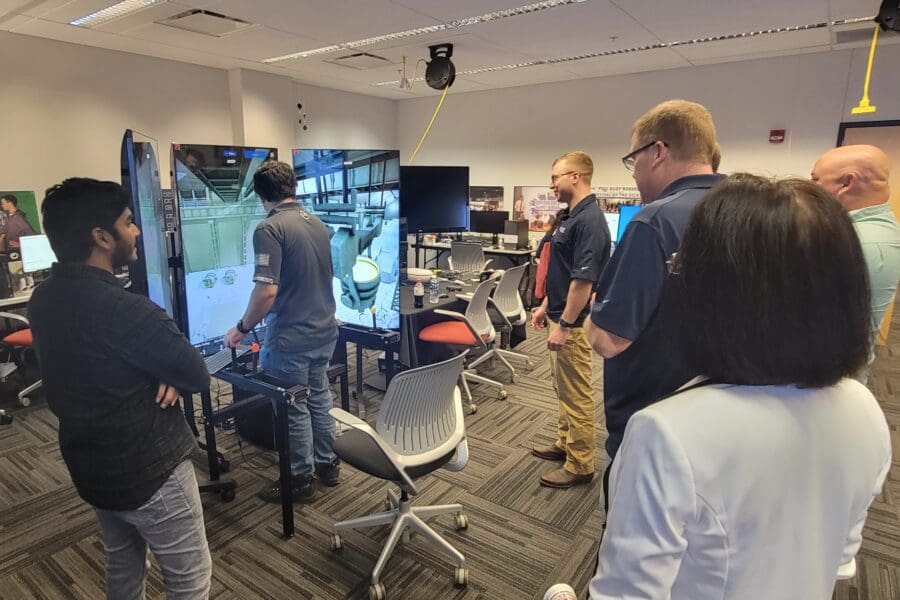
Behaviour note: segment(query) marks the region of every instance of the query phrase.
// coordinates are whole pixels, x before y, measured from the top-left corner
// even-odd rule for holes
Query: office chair
[[[451,249],[449,263],[450,270],[460,271],[462,278],[478,279],[480,275],[487,267],[491,260],[485,260],[483,249],[480,244],[463,242],[451,242]]]
[[[17,369],[25,370],[24,352],[33,347],[33,340],[29,322],[25,317],[14,313],[0,312],[0,318],[23,323],[25,327],[7,334],[0,341],[8,349],[13,360],[13,368],[8,368],[9,363],[5,363],[8,367],[0,370],[0,377],[4,379]],[[24,407],[29,406],[31,401],[28,395],[42,386],[42,379],[36,381],[17,393],[19,404]]]
[[[468,528],[468,520],[460,504],[412,507],[410,497],[419,494],[414,480],[441,468],[453,471],[461,470],[469,459],[460,394],[456,384],[463,369],[465,352],[449,360],[406,371],[395,376],[388,386],[374,429],[363,420],[339,408],[330,409],[330,414],[349,429],[335,440],[334,451],[345,462],[366,473],[396,483],[400,488],[400,495],[389,489],[385,512],[334,523],[331,547],[335,552],[344,548],[340,531],[391,524],[390,533],[372,572],[369,593],[370,600],[385,600],[385,589],[379,578],[397,543],[408,543],[410,531],[420,533],[456,560],[455,583],[460,587],[468,584],[468,573],[465,557],[424,522],[428,517],[455,512],[454,524],[457,531]]]
[[[501,348],[491,348],[484,354],[469,364],[469,368],[475,368],[480,364],[495,357],[500,359],[503,364],[510,370],[513,384],[517,381],[516,372],[508,359],[515,359],[524,361],[526,369],[532,370],[535,366],[527,355],[512,351],[504,347],[504,343],[508,346],[512,327],[524,324],[528,318],[519,293],[518,288],[524,273],[529,266],[526,264],[505,270],[490,300],[504,319],[503,328],[506,336],[501,335]]]
[[[465,314],[436,308],[433,313],[451,317],[453,320],[436,323],[423,328],[419,333],[419,339],[426,342],[442,344],[461,350],[472,350],[479,354],[488,351],[496,338],[496,332],[487,311],[487,304],[490,298],[490,294],[495,285],[495,281],[484,281],[478,285],[469,300]],[[475,370],[472,362],[461,374],[461,384],[468,400],[471,413],[477,412],[477,407],[473,402],[469,386],[469,381],[487,384],[498,388],[498,395],[501,400],[509,397],[502,383],[480,375]]]

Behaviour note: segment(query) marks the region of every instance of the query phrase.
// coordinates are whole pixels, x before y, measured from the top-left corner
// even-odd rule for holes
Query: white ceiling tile
[[[13,14],[9,14],[5,17],[0,19],[0,30],[11,31],[15,30],[15,29],[24,25],[34,18],[25,15]]]
[[[521,85],[551,82],[577,78],[576,74],[559,65],[538,65],[503,71],[498,71],[464,76],[468,80],[478,82],[490,87],[502,87],[514,85]]]
[[[698,44],[677,46],[673,49],[679,54],[692,62],[713,58],[736,57],[821,46],[828,46],[831,42],[831,35],[827,27],[819,29],[764,35]]]
[[[685,67],[689,67],[690,63],[686,59],[669,49],[655,49],[646,51],[601,57],[570,62],[565,64],[566,69],[583,77],[598,77],[618,74],[633,73],[651,70]]]
[[[213,11],[280,30],[318,40],[318,45],[327,45],[381,35],[434,24],[437,21],[386,0],[305,0],[301,3],[294,0],[271,0],[263,2],[250,2],[246,0],[219,0],[215,2],[198,2],[187,0],[187,4],[200,4]]]
[[[16,33],[41,37],[72,43],[95,46],[105,37],[114,37],[110,34],[88,29],[36,18],[12,29]]]
[[[209,36],[155,23],[150,23],[131,29],[126,32],[129,37],[176,47],[257,61],[274,56],[284,55],[296,51],[298,47],[309,44],[312,40],[258,26],[250,28],[222,37]]]
[[[613,0],[617,5],[650,31],[664,41],[671,42],[725,34],[823,22],[828,20],[827,0],[799,0],[793,1],[775,0],[682,0],[663,2],[657,0]]]
[[[39,17],[44,15],[51,11],[55,10],[64,5],[72,3],[74,0],[45,0],[43,1],[22,3],[27,6],[16,11],[29,16]],[[111,4],[115,1],[113,0],[109,3]]]
[[[472,33],[501,46],[524,53],[539,59],[564,57],[596,51],[618,49],[651,44],[659,41],[622,11],[605,0],[595,0],[588,2],[556,8],[539,13],[489,22],[472,28]]]
[[[835,20],[872,16],[877,14],[882,0],[828,0],[831,18]]]
[[[88,15],[116,4],[117,0],[74,0],[51,10],[44,12],[41,17],[48,20],[52,20],[61,23],[69,23],[74,20]],[[131,14],[138,15],[143,12],[147,12],[158,7],[152,5]]]
[[[496,11],[514,8],[533,3],[535,0],[454,0],[450,2],[443,0],[391,0],[395,3],[443,22],[450,22],[464,18],[477,16]]]
[[[130,14],[97,27],[98,30],[114,33],[127,33],[130,31],[152,22],[168,18],[188,10],[182,5],[171,2],[167,2],[151,6],[143,10]]]
[[[0,0],[0,17],[9,13],[19,13],[23,11],[24,7],[30,3],[28,0]]]

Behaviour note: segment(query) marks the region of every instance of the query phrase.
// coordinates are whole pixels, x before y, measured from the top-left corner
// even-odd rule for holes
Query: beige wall
[[[451,88],[432,131],[416,158],[416,164],[471,165],[471,185],[504,185],[506,205],[511,208],[513,185],[547,185],[551,160],[571,148],[588,151],[595,161],[595,185],[633,185],[633,181],[618,159],[627,152],[632,122],[655,103],[668,98],[685,98],[704,103],[713,113],[724,154],[722,171],[747,170],[763,174],[807,176],[817,156],[835,145],[840,122],[850,120],[849,108],[859,100],[868,49],[812,54],[531,86],[454,95]],[[900,92],[890,66],[900,61],[900,45],[880,46],[870,96],[880,110],[865,120],[900,119]],[[401,157],[409,156],[434,109],[437,98],[401,100],[398,107],[398,128]],[[774,145],[767,142],[769,129],[788,129],[785,143]]]

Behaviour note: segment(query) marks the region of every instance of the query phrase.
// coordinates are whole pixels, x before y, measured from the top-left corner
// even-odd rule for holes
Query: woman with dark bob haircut
[[[870,295],[861,247],[848,216],[835,199],[809,181],[773,180],[737,173],[716,186],[696,208],[672,266],[661,310],[670,311],[676,349],[700,376],[674,394],[635,414],[628,423],[622,447],[611,471],[611,507],[590,594],[591,599],[642,598],[757,600],[830,598],[837,578],[852,575],[868,507],[881,488],[891,463],[890,439],[885,417],[870,391],[851,377],[867,362]]]

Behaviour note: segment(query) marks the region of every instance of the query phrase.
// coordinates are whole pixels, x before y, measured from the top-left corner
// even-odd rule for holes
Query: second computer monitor
[[[500,234],[504,233],[505,222],[509,219],[509,211],[470,211],[470,231],[476,233],[487,233],[492,234],[493,245],[497,245],[498,239]]]
[[[20,241],[20,250],[22,259],[23,273],[29,273],[49,269],[56,260],[56,256],[51,247],[48,239],[46,235],[40,234],[38,235],[21,236]]]

